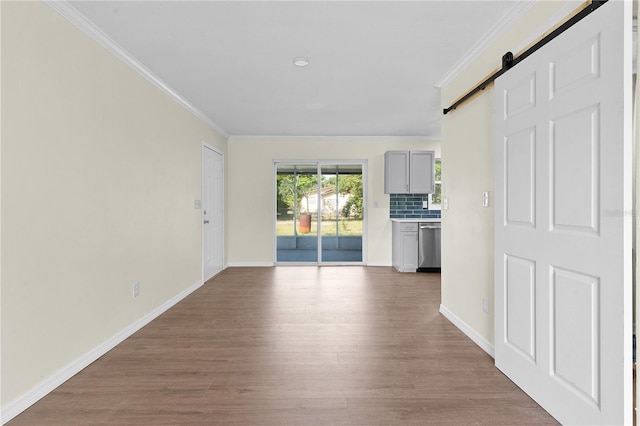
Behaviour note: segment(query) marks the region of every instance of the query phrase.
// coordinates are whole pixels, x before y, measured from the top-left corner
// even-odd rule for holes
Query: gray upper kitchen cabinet
[[[434,167],[435,155],[434,151],[387,151],[385,154],[385,169],[384,192],[388,194],[400,194],[404,193],[419,194],[426,194],[434,192]]]
[[[409,188],[409,193],[416,194],[424,194],[433,193],[435,188],[435,177],[434,173],[435,155],[434,151],[412,151],[410,154],[410,162],[409,169],[410,173]]]
[[[385,170],[384,191],[386,194],[397,193],[409,193],[409,182],[410,178],[409,171],[409,164],[410,160],[409,151],[385,151],[384,162]]]

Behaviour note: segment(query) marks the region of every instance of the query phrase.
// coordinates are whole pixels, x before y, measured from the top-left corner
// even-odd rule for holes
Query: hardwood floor
[[[440,298],[440,274],[400,274],[387,267],[278,267],[274,268],[229,268],[10,422],[11,425],[309,425],[446,424],[471,425],[558,424],[549,415],[494,367],[492,359],[438,313]]]

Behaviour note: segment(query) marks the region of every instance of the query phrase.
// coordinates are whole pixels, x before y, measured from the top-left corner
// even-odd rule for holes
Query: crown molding
[[[236,140],[263,141],[344,141],[352,141],[356,142],[360,141],[377,142],[386,142],[390,141],[399,142],[441,142],[441,137],[425,136],[316,136],[268,135],[229,135],[229,142]]]
[[[43,2],[53,9],[123,62],[190,112],[214,130],[226,138],[229,137],[228,133],[166,83],[138,61],[137,59],[118,44],[86,17],[82,14],[65,0],[43,0]]]
[[[439,81],[435,83],[434,87],[438,88],[442,88],[452,81],[456,77],[474,61],[479,57],[497,40],[501,37],[525,14],[536,4],[537,0],[522,0],[517,3],[502,19],[491,27],[489,31],[474,44],[470,50],[466,52],[456,64],[450,69],[446,73]]]

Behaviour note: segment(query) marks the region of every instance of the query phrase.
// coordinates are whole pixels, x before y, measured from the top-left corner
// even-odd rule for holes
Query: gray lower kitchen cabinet
[[[411,222],[407,223],[394,221],[392,224],[392,265],[398,272],[416,272],[418,265],[418,222]]]

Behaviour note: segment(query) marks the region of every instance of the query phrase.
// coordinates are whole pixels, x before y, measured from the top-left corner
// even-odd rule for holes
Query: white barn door
[[[631,420],[631,217],[623,213],[630,207],[630,133],[625,133],[626,120],[625,86],[623,29],[627,2],[610,1],[495,81],[495,299],[496,303],[495,358],[496,366],[563,424],[629,424]]]
[[[203,226],[203,277],[204,282],[223,270],[223,261],[224,241],[223,237],[224,221],[224,180],[223,155],[207,147],[203,146],[202,152],[203,156],[202,208]]]

